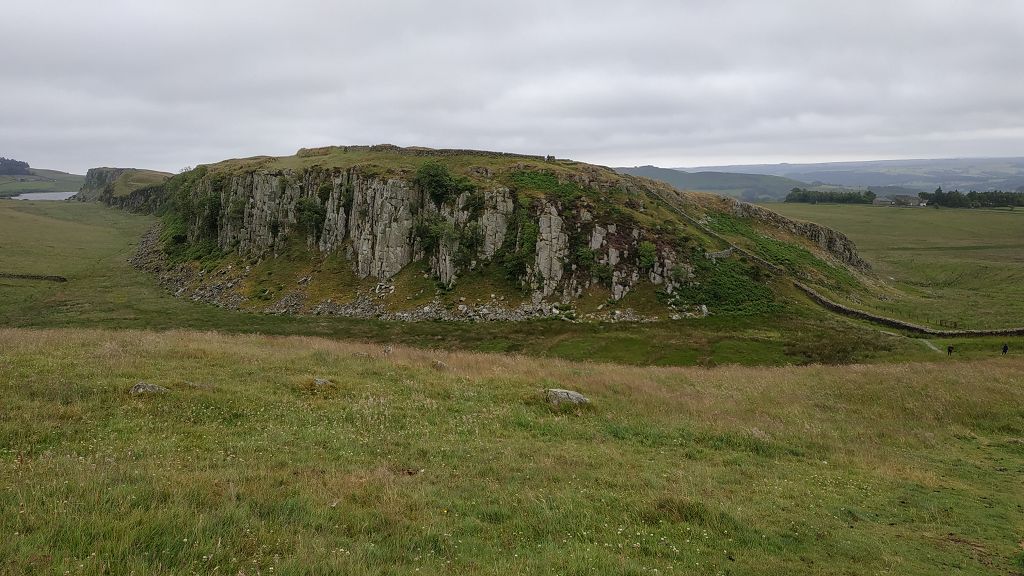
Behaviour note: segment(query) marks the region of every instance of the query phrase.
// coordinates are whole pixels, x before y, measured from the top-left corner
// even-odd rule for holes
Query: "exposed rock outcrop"
[[[415,260],[425,259],[440,285],[451,287],[466,270],[503,256],[502,247],[531,252],[519,280],[531,290],[534,303],[550,298],[568,301],[601,280],[590,270],[573,265],[571,235],[587,237],[596,262],[607,268],[613,299],[622,298],[642,277],[672,287],[671,273],[680,257],[669,244],[660,244],[657,261],[650,274],[642,274],[635,259],[641,235],[637,227],[621,233],[615,222],[600,222],[585,206],[567,207],[556,201],[530,199],[521,210],[523,216],[513,223],[518,204],[515,192],[492,178],[491,172],[481,170],[482,180],[475,193],[464,192],[452,201],[437,204],[409,178],[373,175],[356,168],[337,170],[274,171],[262,169],[226,174],[210,171],[192,180],[188,195],[192,212],[188,215],[187,242],[199,242],[204,235],[215,234],[218,247],[256,260],[278,251],[290,240],[299,239],[312,249],[325,253],[342,252],[351,262],[355,273],[361,278],[390,279]],[[301,210],[322,210],[322,221],[304,222]],[[534,244],[529,244],[530,228],[536,229]]]
[[[86,174],[84,183],[77,194],[72,198],[82,201],[87,201],[98,200],[105,189],[112,184],[123,174],[130,169],[123,168],[99,167],[89,169]]]
[[[305,149],[289,159],[258,157],[205,166],[174,176],[166,185],[141,187],[126,194],[110,195],[111,182],[125,176],[116,169],[96,169],[88,174],[94,186],[105,186],[102,200],[132,210],[174,213],[173,242],[237,255],[243,267],[297,252],[296,247],[347,261],[356,278],[394,287],[394,277],[416,262],[436,281],[439,295],[455,288],[476,269],[516,284],[527,293],[519,304],[470,303],[442,310],[432,305],[401,311],[382,307],[376,295],[363,290],[343,301],[310,299],[293,278],[241,295],[245,278],[236,270],[224,278],[179,268],[161,275],[178,277],[176,293],[230,307],[238,307],[248,298],[260,298],[260,309],[272,313],[342,314],[347,316],[408,319],[513,319],[559,315],[553,304],[571,304],[585,294],[595,294],[590,311],[605,298],[618,302],[646,282],[670,297],[673,315],[704,315],[715,302],[691,301],[696,290],[678,291],[681,286],[701,283],[694,270],[707,275],[705,253],[715,260],[732,254],[721,250],[723,241],[688,213],[703,211],[680,193],[652,181],[617,174],[609,169],[550,158],[494,153],[372,146]],[[728,208],[738,217],[755,219],[806,238],[848,265],[866,268],[848,237],[818,225],[793,221],[751,204],[735,203]],[[442,165],[433,182],[420,174],[426,161]],[[753,267],[764,259],[743,253]]]
[[[533,286],[536,300],[550,296],[555,292],[562,280],[565,260],[568,253],[568,237],[563,230],[563,222],[557,209],[552,204],[544,204],[541,209],[541,213],[538,220],[539,234],[536,246],[536,255]]]
[[[735,201],[733,211],[735,216],[755,219],[805,238],[811,241],[844,264],[863,270],[869,269],[870,265],[858,255],[854,242],[841,232],[810,222],[793,220],[760,206],[744,202]]]
[[[88,170],[85,181],[79,191],[73,198],[82,201],[92,201],[97,200],[132,212],[151,212],[156,210],[163,201],[165,192],[162,185],[171,174],[156,171],[131,168],[113,168],[103,167]]]

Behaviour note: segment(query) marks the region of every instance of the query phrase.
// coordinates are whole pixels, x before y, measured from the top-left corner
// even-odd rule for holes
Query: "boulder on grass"
[[[586,405],[590,403],[589,399],[580,393],[574,391],[563,389],[545,389],[544,394],[547,402],[553,406],[572,405]]]
[[[162,386],[140,381],[129,390],[130,395],[138,395],[159,394],[168,392],[169,390]]]

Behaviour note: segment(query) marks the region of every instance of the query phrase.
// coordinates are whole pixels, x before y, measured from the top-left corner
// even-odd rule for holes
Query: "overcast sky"
[[[304,146],[386,143],[549,154],[608,165],[687,166],[730,163],[1024,155],[1024,2],[1016,0],[748,1],[487,1],[133,0],[5,0],[0,6],[0,156],[16,157],[38,167],[80,172],[100,164],[175,170],[185,166],[256,154],[287,155]]]

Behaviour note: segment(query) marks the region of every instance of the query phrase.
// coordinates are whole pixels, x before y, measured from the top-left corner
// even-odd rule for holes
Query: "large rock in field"
[[[575,405],[585,405],[590,403],[589,399],[580,393],[574,391],[563,389],[544,389],[545,397],[548,403],[554,406],[560,406],[564,404]]]
[[[157,385],[145,382],[139,382],[130,389],[129,393],[132,395],[144,395],[165,393],[169,391],[167,388]]]

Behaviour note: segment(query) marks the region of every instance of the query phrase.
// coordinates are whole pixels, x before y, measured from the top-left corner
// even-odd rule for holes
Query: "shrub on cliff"
[[[418,169],[414,182],[417,186],[426,191],[435,204],[442,205],[457,198],[461,193],[474,191],[474,185],[466,178],[453,176],[444,165],[436,162],[427,162]]]
[[[322,205],[314,198],[301,198],[296,203],[295,209],[297,229],[304,234],[311,234],[317,237],[322,232],[326,218],[326,208]]]
[[[638,265],[641,270],[648,271],[653,268],[657,260],[657,249],[656,245],[649,241],[642,241],[638,247]]]

